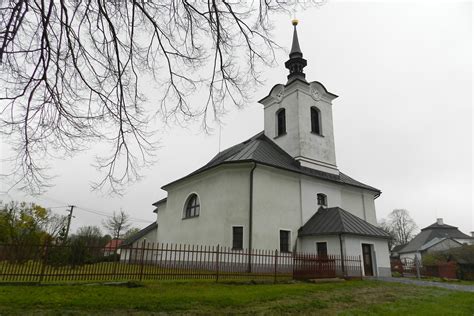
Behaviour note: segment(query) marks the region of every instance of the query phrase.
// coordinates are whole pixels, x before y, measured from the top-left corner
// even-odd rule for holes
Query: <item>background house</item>
[[[436,222],[420,230],[422,231],[406,245],[402,249],[398,250],[399,255],[401,260],[407,259],[410,260],[417,258],[421,261],[423,253],[435,251],[444,251],[453,248],[459,247],[464,244],[474,244],[474,238],[461,232],[457,227],[445,224],[442,218],[438,218]]]
[[[103,251],[104,256],[107,256],[115,254],[115,253],[120,254],[120,248],[119,248],[123,241],[122,239],[112,239],[104,246]]]

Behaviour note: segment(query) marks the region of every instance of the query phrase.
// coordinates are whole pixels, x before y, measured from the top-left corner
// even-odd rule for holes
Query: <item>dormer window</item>
[[[277,136],[281,136],[285,134],[286,134],[286,116],[285,109],[281,109],[276,112],[277,121]]]
[[[321,114],[319,109],[315,107],[311,107],[310,113],[311,119],[311,132],[320,135],[322,135],[321,122]]]
[[[187,218],[195,217],[199,216],[200,212],[200,204],[199,199],[197,195],[193,193],[189,196],[185,205],[184,216],[182,217]]]
[[[326,207],[327,205],[327,197],[326,195],[322,193],[318,193],[317,196],[317,203],[319,206],[323,206]]]

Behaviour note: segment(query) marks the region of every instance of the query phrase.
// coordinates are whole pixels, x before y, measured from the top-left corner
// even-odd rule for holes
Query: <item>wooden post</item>
[[[342,238],[342,234],[339,234],[340,247],[341,263],[341,268],[343,277],[346,277],[345,264],[344,260],[343,243]]]
[[[217,245],[216,250],[216,282],[218,282],[219,278],[219,245]]]
[[[415,258],[414,262],[415,260],[416,274],[418,279],[422,278],[421,277],[420,272],[420,266],[419,262],[420,263],[418,258],[415,254]]]
[[[142,281],[143,275],[144,263],[144,259],[145,247],[146,239],[144,239],[142,243],[142,249],[141,258],[140,275],[139,280]]]
[[[360,278],[363,279],[363,268],[361,255],[359,255],[360,269]]]
[[[49,242],[48,238],[45,242],[44,248],[44,252],[43,257],[41,271],[39,278],[39,282],[40,284],[43,280],[47,263],[49,243]]]
[[[278,251],[276,248],[274,256],[274,283],[276,283],[277,279],[277,272],[278,256]]]

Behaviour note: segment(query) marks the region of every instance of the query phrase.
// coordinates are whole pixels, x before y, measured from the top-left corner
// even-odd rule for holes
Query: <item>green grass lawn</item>
[[[99,313],[103,315],[139,314],[146,315],[160,312],[182,314],[263,314],[272,315],[277,314],[368,315],[474,315],[474,293],[458,292],[435,288],[419,287],[373,281],[351,281],[340,283],[315,284],[309,283],[271,284],[216,283],[211,281],[162,281],[160,282],[144,282],[142,287],[129,288],[116,286],[92,285],[0,286],[0,315],[49,314],[68,314],[79,315]]]

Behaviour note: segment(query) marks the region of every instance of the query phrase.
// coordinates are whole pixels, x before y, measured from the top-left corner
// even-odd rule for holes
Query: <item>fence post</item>
[[[43,280],[47,263],[48,254],[49,250],[49,242],[48,238],[45,242],[44,247],[44,251],[42,264],[41,271],[39,278],[39,282],[40,284]]]
[[[419,263],[420,263],[417,256],[415,254],[415,260],[416,274],[418,279],[420,279],[420,267]]]
[[[144,239],[142,243],[141,261],[140,272],[139,280],[142,281],[143,276],[144,262],[145,245],[146,239]]]
[[[278,256],[278,251],[276,248],[274,258],[274,283],[276,283],[277,279],[277,272]]]
[[[361,255],[359,255],[360,271],[360,278],[363,279],[363,268]]]
[[[297,253],[295,252],[292,253],[292,259],[291,257],[292,263],[292,279],[295,279],[295,275],[296,261]]]
[[[219,278],[219,245],[217,245],[216,252],[216,282],[218,282]]]

